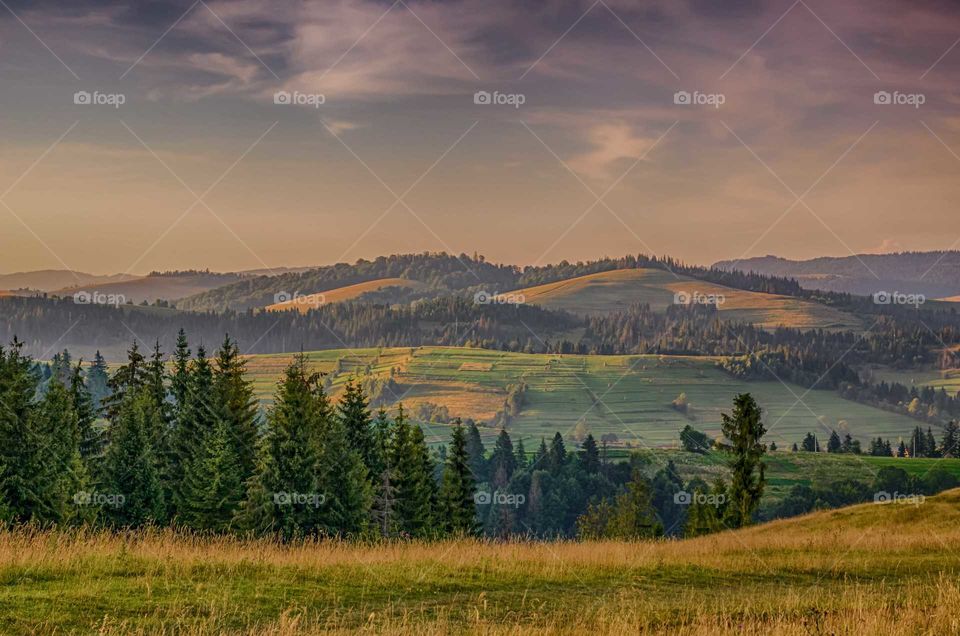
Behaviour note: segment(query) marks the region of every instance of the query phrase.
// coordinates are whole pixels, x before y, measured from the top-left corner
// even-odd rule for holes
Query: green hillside
[[[670,356],[597,356],[526,354],[477,349],[442,347],[336,350],[307,353],[313,368],[331,374],[333,396],[345,380],[368,373],[385,379],[393,370],[397,394],[385,393],[390,402],[399,397],[411,413],[424,402],[447,406],[451,415],[489,422],[503,407],[509,385],[523,382],[526,386],[524,405],[508,426],[512,434],[537,437],[551,435],[556,431],[571,435],[580,420],[596,436],[613,433],[624,443],[638,448],[674,446],[678,432],[688,423],[711,434],[720,435],[720,412],[728,411],[735,393],[752,392],[764,410],[770,439],[782,447],[799,441],[808,431],[829,436],[829,428],[847,432],[864,441],[879,435],[895,439],[907,435],[918,423],[911,418],[842,399],[834,391],[811,391],[774,381],[750,382],[734,379],[716,367],[713,358]],[[294,354],[251,355],[248,366],[261,400],[270,400],[276,381]],[[674,409],[670,403],[684,392],[691,407],[686,415]],[[436,439],[446,439],[445,426],[436,426]],[[495,428],[484,429],[485,436],[494,436]]]

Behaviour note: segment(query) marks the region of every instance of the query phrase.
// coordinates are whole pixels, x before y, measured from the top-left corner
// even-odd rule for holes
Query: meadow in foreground
[[[7,633],[181,633],[306,634],[328,631],[394,633],[632,633],[937,634],[960,633],[960,619],[955,610],[960,599],[960,489],[918,503],[865,504],[683,541],[556,543],[463,541],[360,544],[316,542],[290,544],[178,535],[170,531],[112,534],[86,531],[60,532],[20,529],[0,533],[0,631]]]

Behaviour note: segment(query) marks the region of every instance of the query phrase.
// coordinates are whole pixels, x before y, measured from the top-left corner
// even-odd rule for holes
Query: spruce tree
[[[93,465],[102,452],[102,437],[95,425],[97,417],[93,398],[85,383],[79,362],[74,369],[70,379],[70,391],[73,407],[77,417],[78,437],[78,449],[81,457],[87,466],[89,473],[94,471]]]
[[[497,487],[505,486],[513,476],[516,469],[516,459],[512,442],[509,435],[506,430],[501,430],[497,438],[490,460],[490,481]]]
[[[246,360],[240,357],[239,346],[226,335],[216,357],[213,373],[214,391],[220,414],[225,423],[227,441],[233,447],[230,453],[236,458],[237,470],[242,483],[246,483],[256,472],[256,457],[259,434],[258,403],[255,396],[252,382],[246,378]],[[238,495],[243,499],[243,492]]]
[[[349,446],[360,455],[372,483],[375,484],[378,478],[378,469],[382,468],[383,458],[379,456],[372,426],[372,420],[367,398],[360,384],[349,379],[345,384],[343,393],[337,408],[337,416],[346,433]]]
[[[185,332],[182,327],[178,332],[173,358],[173,367],[170,379],[170,389],[174,400],[175,420],[186,403],[189,386],[191,352],[189,348]]]
[[[93,401],[93,405],[95,413],[100,414],[103,407],[103,401],[107,397],[109,390],[108,386],[109,376],[107,363],[98,349],[94,357],[93,362],[87,371],[85,380],[86,386],[89,391]]]
[[[123,401],[127,395],[132,395],[147,385],[149,380],[146,360],[139,350],[138,343],[134,341],[127,355],[127,363],[118,368],[108,381],[109,394],[104,401],[107,419],[112,419],[116,416]]]
[[[584,441],[579,456],[580,465],[586,474],[597,474],[600,469],[600,460],[599,451],[595,440],[592,434],[588,434]]]
[[[366,530],[371,513],[373,487],[371,483],[361,454],[351,446],[344,421],[337,417],[329,417],[321,428],[317,444],[317,462],[316,466],[318,491],[322,496],[323,504],[320,508],[319,531],[327,536],[356,536]]]
[[[319,490],[317,467],[321,429],[326,426],[329,415],[329,408],[317,375],[308,373],[305,358],[301,353],[289,366],[278,386],[273,405],[267,414],[265,435],[260,446],[257,472],[247,488],[247,496],[242,513],[243,523],[249,529],[259,533],[276,534],[284,538],[314,535],[320,533],[321,499],[326,497]]]
[[[960,429],[956,421],[951,420],[944,428],[940,450],[942,457],[954,458],[960,456],[960,447],[957,446],[960,444]]]
[[[421,429],[407,420],[401,407],[394,421],[392,442],[389,454],[389,460],[393,486],[396,488],[396,526],[399,531],[413,537],[426,537],[433,533],[437,520],[436,509],[437,490],[434,478],[434,467]]]
[[[467,449],[467,436],[461,423],[457,420],[452,432],[452,436],[440,490],[439,497],[444,522],[448,531],[457,535],[474,535],[478,531],[474,495],[474,481],[469,463],[470,459]]]
[[[45,396],[30,410],[28,427],[33,447],[29,449],[29,457],[34,459],[28,483],[33,496],[31,517],[40,521],[65,522],[77,515],[72,499],[86,486],[87,476],[80,455],[78,418],[70,391],[61,382],[59,375],[52,379]]]
[[[487,461],[485,457],[485,449],[478,428],[473,420],[468,420],[465,431],[465,442],[469,460],[468,464],[475,482],[482,482],[487,480],[488,472]]]
[[[750,523],[764,489],[765,481],[765,466],[761,459],[766,447],[760,441],[766,431],[761,420],[761,410],[749,393],[737,395],[734,401],[733,415],[722,414],[722,430],[726,439],[732,444],[733,458],[730,464],[732,475],[726,521],[732,527],[739,527]]]
[[[22,355],[22,343],[15,339],[8,348],[0,347],[0,406],[0,462],[0,501],[4,504],[6,519],[17,521],[28,521],[33,513],[35,498],[33,481],[42,460],[37,449],[42,440],[38,440],[30,425],[32,402],[40,381],[32,369],[32,359]]]
[[[559,474],[566,465],[567,459],[567,454],[562,436],[559,432],[556,432],[550,444],[547,460],[547,469],[554,474]]]
[[[517,472],[524,472],[528,468],[529,462],[524,445],[523,438],[519,438],[515,448],[515,463]]]
[[[102,483],[97,494],[104,495],[110,500],[100,509],[105,518],[114,525],[122,527],[137,527],[155,523],[165,517],[164,504],[157,459],[151,445],[153,433],[162,423],[161,416],[152,393],[145,386],[132,393],[127,393],[118,406],[111,422],[110,443],[103,458]]]

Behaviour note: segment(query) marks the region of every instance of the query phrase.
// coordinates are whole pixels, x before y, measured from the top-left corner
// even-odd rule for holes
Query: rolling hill
[[[96,285],[114,283],[139,278],[133,275],[122,274],[106,275],[97,275],[67,270],[39,270],[35,271],[0,274],[0,290],[33,290],[45,292],[51,292],[66,287],[78,285]]]
[[[428,288],[424,284],[417,281],[398,278],[385,278],[341,287],[319,293],[297,296],[286,301],[269,305],[264,309],[268,311],[285,311],[296,310],[304,313],[312,309],[325,304],[355,300],[362,300],[366,297],[378,296],[378,303],[385,296],[389,296],[391,292],[415,291]]]
[[[728,412],[735,393],[752,392],[764,410],[769,439],[785,449],[809,432],[828,436],[830,429],[848,433],[864,442],[878,435],[895,440],[912,432],[917,420],[843,399],[832,391],[811,391],[773,381],[751,382],[735,379],[715,367],[715,359],[683,356],[600,356],[529,354],[452,347],[401,348],[315,351],[307,354],[311,368],[329,375],[329,393],[336,399],[344,383],[351,378],[393,378],[397,386],[381,393],[388,403],[402,402],[415,419],[423,406],[447,406],[451,417],[473,418],[483,423],[492,420],[502,409],[512,385],[525,384],[521,410],[508,421],[511,434],[538,439],[551,436],[557,431],[569,436],[581,421],[596,437],[609,433],[636,448],[676,446],[679,431],[688,424],[719,437],[721,412]],[[247,369],[263,404],[270,402],[277,383],[294,354],[249,355]],[[430,441],[445,440],[448,433],[444,424],[426,422]],[[675,409],[671,402],[684,392],[691,406],[685,414]],[[498,429],[489,427],[480,429],[491,442]]]
[[[925,294],[929,299],[960,295],[960,251],[933,251],[929,252],[908,252],[892,254],[866,254],[842,257],[824,257],[800,261],[771,256],[751,258],[735,261],[722,261],[715,263],[713,267],[724,270],[735,269],[769,275],[795,278],[804,288],[868,295],[881,291]]]
[[[724,301],[717,306],[721,316],[727,319],[754,323],[770,328],[781,325],[798,328],[863,329],[862,321],[847,313],[813,302],[786,296],[739,290],[672,273],[659,269],[630,269],[608,271],[513,291],[503,297],[522,296],[525,302],[582,315],[621,311],[636,303],[649,303],[652,309],[660,312],[673,303],[678,295],[691,299],[711,296]]]
[[[151,303],[158,299],[173,301],[232,283],[241,279],[241,275],[232,273],[192,272],[177,272],[173,273],[153,274],[147,276],[116,282],[96,282],[78,286],[70,284],[51,293],[64,297],[81,292],[121,296],[127,301],[138,304],[144,301]]]

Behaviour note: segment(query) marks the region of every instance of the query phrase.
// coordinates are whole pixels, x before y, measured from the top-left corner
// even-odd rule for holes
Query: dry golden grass
[[[286,302],[273,304],[266,307],[266,311],[282,311],[297,310],[303,313],[329,303],[343,302],[355,299],[366,293],[377,291],[389,287],[417,288],[425,287],[424,283],[407,279],[395,278],[385,278],[337,288],[320,293],[308,294]]]
[[[115,535],[86,531],[65,533],[25,530],[0,533],[0,629],[3,633],[198,634],[257,634],[294,635],[324,633],[450,634],[627,634],[960,634],[960,555],[960,490],[916,504],[864,505],[686,541],[558,543],[472,541],[354,544],[330,541],[282,545],[271,541],[185,536],[166,531]]]

